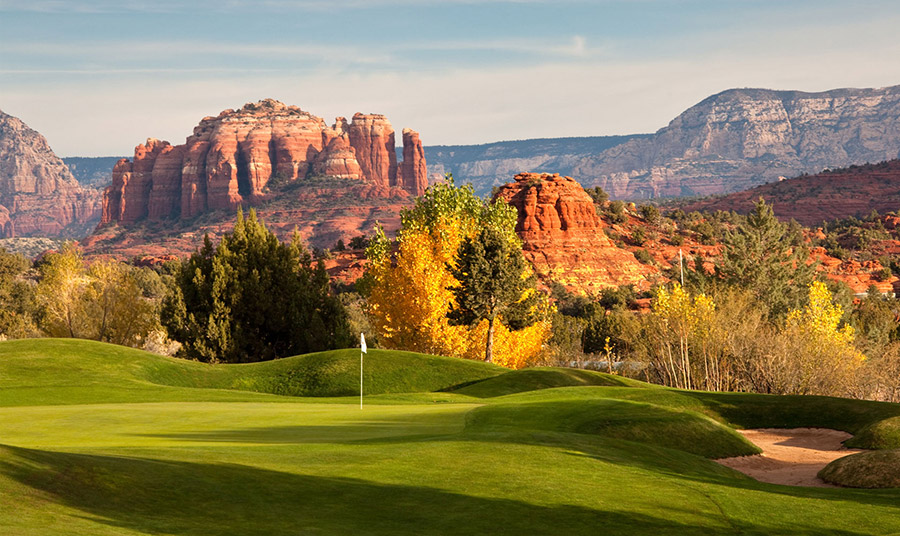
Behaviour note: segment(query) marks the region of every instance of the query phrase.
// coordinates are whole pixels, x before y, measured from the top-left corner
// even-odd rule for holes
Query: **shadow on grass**
[[[414,430],[409,430],[410,426],[407,422],[398,424],[365,422],[342,425],[322,425],[269,427],[159,434],[139,434],[139,436],[180,441],[206,443],[279,444],[313,444],[317,443],[350,444],[365,442],[376,442],[401,443],[416,439],[424,439],[445,438],[446,435],[460,430],[448,430],[446,425],[434,424],[434,432],[429,432],[426,425],[417,422]]]
[[[721,534],[723,519],[693,514],[696,524],[683,524],[670,518],[692,514],[662,507],[653,514],[597,510],[571,505],[545,506],[512,500],[469,496],[427,487],[382,484],[357,479],[308,476],[260,469],[248,466],[159,461],[149,459],[60,453],[0,446],[0,473],[32,488],[51,495],[57,502],[83,512],[83,517],[99,523],[144,533],[162,533],[186,536],[223,536],[261,534],[520,534]],[[779,531],[760,526],[759,534],[808,534],[802,530]]]
[[[698,400],[709,410],[727,422],[739,427],[748,428],[786,428],[813,427],[830,428],[855,433],[868,425],[891,417],[900,416],[900,404],[819,396],[783,395],[765,395],[744,393],[707,392],[701,391],[676,391],[680,394]]]
[[[564,449],[573,455],[590,457],[599,461],[651,471],[671,477],[695,482],[818,500],[849,501],[876,506],[897,507],[900,503],[900,490],[863,490],[846,488],[838,489],[784,486],[761,483],[699,456],[662,446],[589,434],[540,430],[498,429],[488,432],[471,430],[456,434],[424,433],[418,421],[416,430],[410,430],[411,423],[402,421],[377,421],[360,423],[349,423],[345,426],[294,426],[240,429],[176,434],[160,434],[152,436],[195,442],[223,442],[269,444],[301,444],[328,443],[349,445],[354,444],[397,444],[433,441],[450,442],[463,441],[529,445]]]
[[[408,415],[376,415],[361,413],[357,420],[344,416],[333,424],[321,424],[234,428],[225,430],[214,430],[135,434],[139,436],[189,442],[279,444],[294,444],[327,443],[350,444],[366,441],[379,441],[402,442],[414,438],[442,436],[461,432],[464,427],[464,414],[449,414],[445,412],[436,412]]]

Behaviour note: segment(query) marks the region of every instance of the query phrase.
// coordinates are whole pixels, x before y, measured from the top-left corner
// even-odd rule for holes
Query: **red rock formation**
[[[114,165],[112,173],[112,184],[104,191],[101,222],[122,221],[122,196],[127,182],[129,182],[133,168],[132,162],[127,159],[123,158]]]
[[[379,186],[392,186],[396,185],[397,166],[393,128],[385,117],[379,114],[366,114],[356,113],[349,127],[349,136],[350,144],[354,149],[365,179]]]
[[[327,128],[323,120],[298,108],[269,99],[236,110],[227,110],[214,117],[205,117],[183,145],[173,147],[166,142],[151,141],[137,147],[133,163],[119,162],[113,170],[113,183],[104,194],[103,222],[133,223],[142,219],[190,218],[211,210],[232,209],[244,205],[253,205],[266,198],[270,181],[284,182],[304,179],[315,174],[362,180],[391,195],[395,193],[391,188],[403,184],[408,193],[420,196],[426,183],[424,155],[417,135],[404,138],[404,152],[412,156],[399,181],[393,129],[384,116],[373,114],[356,114],[350,124],[339,117],[332,128]]]
[[[100,215],[100,195],[98,191],[82,188],[62,161],[51,150],[45,138],[18,119],[0,111],[0,204],[3,208],[0,218],[0,237],[33,236],[81,236],[86,227],[91,227]]]
[[[331,139],[324,150],[319,154],[313,167],[313,174],[358,180],[363,178],[363,172],[357,159],[355,151],[350,145],[348,135],[344,134]]]
[[[406,128],[402,130],[403,142],[403,160],[398,170],[397,185],[416,196],[422,195],[427,187],[427,172],[424,151],[418,132]]]
[[[642,264],[629,252],[615,247],[604,233],[591,198],[574,179],[557,175],[522,173],[515,176],[515,182],[502,186],[496,196],[518,209],[516,232],[523,241],[523,252],[540,276],[558,282],[571,290],[583,293],[595,293],[605,287],[621,285],[646,283],[647,276],[655,271]]]
[[[154,169],[157,159],[164,149],[171,149],[171,145],[167,142],[150,138],[145,144],[136,146],[131,172],[123,175],[123,183],[126,187],[122,190],[121,213],[121,221],[125,223],[131,223],[145,218],[148,213],[150,192],[153,185]]]
[[[153,179],[149,190],[147,215],[151,219],[162,219],[177,212],[180,208],[182,192],[182,177],[185,146],[173,146],[166,144],[157,156],[152,172]]]

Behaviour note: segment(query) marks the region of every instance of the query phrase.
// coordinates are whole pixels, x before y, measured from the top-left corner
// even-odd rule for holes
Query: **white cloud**
[[[688,107],[711,94],[733,87],[761,87],[815,91],[841,87],[874,87],[900,84],[900,65],[891,54],[861,62],[855,53],[785,57],[714,57],[692,60],[545,64],[528,67],[438,70],[402,73],[378,71],[349,72],[324,70],[295,75],[279,73],[269,76],[163,76],[90,79],[83,77],[56,84],[39,83],[4,91],[4,111],[16,115],[47,136],[54,150],[63,155],[118,155],[130,153],[133,146],[150,136],[181,143],[201,117],[269,96],[293,104],[331,121],[336,115],[349,116],[358,111],[385,113],[398,129],[407,126],[420,131],[425,144],[460,144],[524,138],[622,134],[655,131]]]
[[[711,94],[733,87],[760,87],[817,91],[841,87],[874,87],[900,84],[900,42],[894,36],[897,19],[886,16],[860,23],[839,22],[763,30],[720,30],[697,36],[687,45],[658,55],[581,34],[539,36],[535,38],[487,37],[479,40],[391,41],[377,46],[303,43],[244,45],[197,40],[80,44],[0,44],[4,67],[0,81],[3,111],[17,116],[47,136],[54,150],[63,155],[123,155],[150,135],[180,144],[201,117],[271,96],[331,120],[336,115],[348,116],[357,111],[385,113],[397,127],[419,129],[426,144],[476,143],[520,138],[621,134],[656,131],[688,107]],[[516,64],[488,61],[479,65],[434,61],[430,58],[459,56],[431,52],[492,51],[518,53],[535,61]],[[7,57],[62,57],[55,67],[27,61],[12,64]],[[181,61],[135,62],[140,57],[177,58]],[[250,60],[230,63],[204,60],[224,58]],[[278,63],[260,61],[274,56]]]

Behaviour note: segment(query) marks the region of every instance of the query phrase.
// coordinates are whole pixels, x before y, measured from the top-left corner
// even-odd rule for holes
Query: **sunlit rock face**
[[[81,187],[61,159],[54,154],[45,138],[17,118],[0,111],[0,206],[0,237],[29,236],[79,236],[82,229],[94,225],[99,217],[101,196],[99,191]]]
[[[606,287],[646,282],[646,277],[655,270],[640,263],[631,252],[615,247],[606,235],[592,199],[574,179],[556,174],[521,173],[515,176],[514,181],[503,186],[496,192],[496,198],[504,200],[518,210],[516,232],[523,242],[523,254],[534,266],[537,273],[544,279],[551,279],[576,292],[594,294]]]
[[[247,105],[238,110],[225,110],[217,116],[204,118],[183,145],[173,146],[167,142],[151,139],[136,147],[133,160],[121,160],[113,170],[112,184],[104,193],[102,223],[131,224],[145,219],[156,220],[175,218],[188,219],[210,211],[257,205],[267,198],[271,186],[323,176],[357,180],[384,191],[399,188],[414,196],[422,194],[427,183],[424,158],[418,134],[413,131],[403,131],[404,155],[409,154],[410,161],[397,162],[393,128],[384,116],[376,114],[355,114],[350,122],[341,117],[330,127],[320,118],[293,106],[269,99]]]

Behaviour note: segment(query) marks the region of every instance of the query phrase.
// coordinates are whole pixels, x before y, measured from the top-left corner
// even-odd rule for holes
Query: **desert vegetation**
[[[900,401],[900,307],[896,299],[874,290],[853,300],[846,287],[823,279],[809,250],[817,243],[847,243],[852,252],[861,247],[844,237],[878,233],[879,215],[833,223],[812,242],[799,226],[779,222],[762,199],[750,214],[665,212],[654,206],[613,202],[597,187],[589,192],[610,226],[635,220],[629,240],[642,262],[658,263],[651,245],[685,236],[697,243],[712,242],[722,252],[714,262],[698,255],[669,270],[670,282],[639,292],[630,287],[609,288],[594,296],[576,295],[550,280],[548,293],[539,289],[514,231],[516,212],[510,205],[480,200],[468,186],[458,187],[452,180],[433,186],[402,215],[402,226],[395,241],[380,231],[373,237],[356,236],[348,242],[351,249],[365,248],[371,267],[355,285],[332,285],[321,262],[297,240],[281,244],[256,216],[239,214],[233,231],[214,246],[209,239],[191,258],[145,267],[103,259],[87,262],[71,243],[33,262],[7,252],[0,257],[0,330],[7,339],[43,336],[93,339],[211,362],[254,362],[352,345],[352,332],[367,329],[370,340],[379,347],[490,361],[512,369],[547,364],[594,368],[676,388],[782,394],[817,394]],[[876,230],[858,230],[864,222]]]
[[[898,383],[898,300],[873,288],[864,296],[853,297],[847,286],[824,278],[809,250],[819,244],[808,238],[797,225],[778,222],[768,204],[760,200],[748,216],[724,212],[712,214],[686,213],[676,209],[663,216],[645,205],[639,208],[640,217],[653,227],[677,237],[686,232],[694,241],[718,244],[722,251],[716,260],[701,256],[684,259],[681,270],[676,262],[669,274],[673,281],[642,293],[630,287],[606,289],[597,296],[575,296],[559,285],[550,287],[558,310],[554,317],[549,362],[612,370],[648,381],[680,388],[786,394],[821,394],[897,401]],[[851,229],[853,221],[836,223],[832,228]],[[622,219],[615,215],[608,222],[612,225]],[[642,310],[638,302],[650,303]]]

